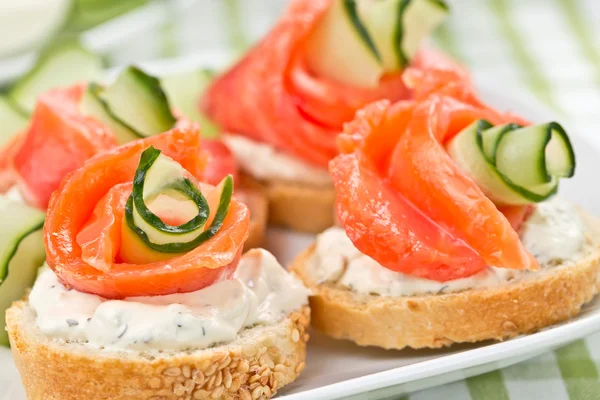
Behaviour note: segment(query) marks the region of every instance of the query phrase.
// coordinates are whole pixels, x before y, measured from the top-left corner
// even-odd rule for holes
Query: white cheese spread
[[[334,282],[360,293],[388,296],[406,296],[430,293],[450,293],[475,288],[488,288],[503,285],[516,279],[525,279],[557,265],[567,265],[581,257],[585,249],[584,226],[575,208],[567,202],[555,199],[538,205],[533,213],[524,224],[520,232],[520,237],[527,250],[535,256],[541,265],[542,271],[537,272],[523,271],[492,267],[472,276],[445,282],[439,282],[412,276],[390,270],[356,249],[342,228],[332,227],[318,236],[315,254],[311,263],[311,273],[318,282]]]
[[[226,343],[234,340],[242,330],[258,325],[270,325],[276,323],[289,313],[308,303],[308,291],[299,280],[285,271],[272,254],[264,250],[255,250],[244,255],[232,279],[220,281],[196,292],[149,297],[134,297],[121,300],[108,300],[98,296],[67,289],[61,284],[53,271],[47,268],[41,273],[29,296],[30,303],[37,314],[37,323],[42,333],[48,336],[70,341],[87,342],[91,345],[111,349],[149,350],[153,349],[168,350],[202,349],[218,343]]]
[[[254,141],[244,136],[229,134],[223,137],[223,140],[234,154],[242,170],[254,177],[261,180],[277,180],[300,183],[317,186],[326,186],[332,184],[331,178],[327,169],[318,167],[310,164],[293,156],[289,155],[277,150],[272,146],[268,144]]]

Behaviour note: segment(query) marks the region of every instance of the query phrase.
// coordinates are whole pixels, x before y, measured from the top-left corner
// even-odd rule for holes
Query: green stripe
[[[246,50],[249,44],[243,31],[242,24],[242,20],[240,8],[240,0],[223,0],[225,5],[227,20],[226,26],[228,27],[229,43],[230,49],[237,53],[241,53]]]
[[[491,7],[493,8],[493,14],[497,17],[500,26],[501,34],[505,36],[511,47],[514,58],[521,68],[525,76],[527,83],[532,91],[543,101],[554,108],[559,110],[553,99],[551,85],[541,70],[538,69],[537,64],[526,47],[520,35],[511,18],[506,0],[490,0]]]
[[[531,361],[522,362],[506,368],[504,371],[504,375],[507,380],[516,381],[530,381],[554,379],[560,379],[558,368],[554,369],[552,365],[554,363],[547,360],[543,362]]]
[[[572,0],[558,0],[560,6],[567,21],[570,28],[571,28],[577,39],[584,55],[594,66],[596,70],[596,80],[599,85],[600,83],[600,50],[595,44],[596,39],[590,27],[589,21],[586,18],[582,13],[576,2]]]
[[[501,371],[493,371],[488,373],[467,379],[466,382],[472,399],[477,400],[509,400],[507,389],[506,389]]]
[[[597,399],[600,392],[600,384],[598,372],[594,361],[590,355],[585,343],[582,339],[569,345],[555,351],[559,368],[566,387],[569,394],[570,399],[577,400]]]
[[[434,37],[441,49],[448,53],[453,57],[458,60],[464,61],[465,57],[462,55],[458,45],[457,44],[456,39],[449,25],[449,21],[445,21],[434,33]]]

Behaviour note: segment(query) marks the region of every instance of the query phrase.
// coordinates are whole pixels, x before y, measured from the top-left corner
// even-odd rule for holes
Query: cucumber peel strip
[[[575,168],[575,161],[574,154],[566,133],[560,125],[554,122],[528,127],[524,127],[514,124],[509,124],[495,127],[486,120],[478,120],[456,135],[448,144],[447,148],[449,154],[461,169],[471,176],[488,197],[498,204],[527,204],[544,201],[557,192],[559,177],[568,177],[573,176]],[[496,161],[506,156],[499,144],[512,133],[527,135],[544,133],[550,131],[555,132],[560,130],[558,146],[548,151],[548,147],[534,148],[524,146],[518,150],[536,161],[541,151],[552,166],[552,159],[558,158],[561,169],[560,174],[554,174],[550,168],[550,180],[540,184],[522,185],[517,182],[497,165]],[[526,137],[513,136],[521,140]],[[524,170],[521,164],[517,170]],[[535,164],[527,162],[529,166]],[[550,140],[542,142],[550,143]],[[558,169],[555,165],[554,170]]]
[[[19,222],[23,229],[12,230],[6,236],[2,235],[2,247],[0,250],[2,253],[2,261],[0,264],[0,287],[7,278],[9,273],[9,265],[16,254],[20,244],[31,234],[43,228],[45,218],[45,214],[41,211],[15,202],[14,207],[10,205],[10,212],[6,217],[9,221],[4,220],[3,227],[7,230],[15,225],[10,221],[13,219],[19,219],[15,223]],[[26,269],[29,266],[21,266]]]
[[[167,191],[175,191],[193,201],[198,208],[198,214],[186,223],[176,226],[166,224],[157,216],[151,212],[145,204],[144,185],[147,179],[149,170],[161,154],[160,150],[150,147],[143,152],[134,178],[132,193],[125,206],[125,218],[128,226],[151,249],[164,253],[184,253],[190,251],[211,238],[219,231],[228,212],[233,192],[233,179],[231,175],[227,176],[219,185],[221,192],[219,204],[211,225],[206,230],[202,230],[210,214],[209,206],[205,198],[197,187],[188,179],[182,177],[168,183],[152,193],[157,194]],[[167,235],[175,241],[164,243],[156,243],[150,239],[150,235],[136,223],[134,213],[138,215],[150,228],[156,230],[152,235]],[[198,232],[196,237],[188,241],[176,241],[177,237]]]
[[[514,182],[521,186],[532,186],[543,185],[551,182],[557,177],[572,177],[575,169],[575,156],[567,134],[560,124],[553,122],[545,124],[523,127],[516,129],[506,129],[499,135],[495,144],[494,156],[491,161],[495,166]]]
[[[76,41],[70,40],[63,40],[49,47],[41,53],[32,69],[13,84],[8,93],[9,100],[23,116],[28,117],[34,110],[35,104],[39,95],[52,88],[70,86],[78,82],[99,78],[102,74],[103,68],[105,63],[101,56],[90,51]]]
[[[378,50],[367,29],[362,22],[358,14],[356,0],[343,0],[344,9],[354,27],[364,43],[379,63],[382,63],[382,58]]]
[[[140,135],[125,124],[113,113],[105,100],[101,96],[103,89],[102,85],[92,82],[88,86],[84,95],[80,103],[80,108],[83,113],[87,115],[90,115],[104,123],[116,136],[120,145],[134,140],[141,139]]]
[[[116,82],[105,90],[101,95],[117,121],[134,132],[140,137],[146,137],[161,133],[173,127],[177,121],[176,117],[172,114],[168,98],[162,87],[159,79],[153,76],[148,74],[136,66],[129,66],[119,74]],[[112,103],[114,99],[109,96],[109,91],[122,81],[128,77],[136,80],[139,86],[147,90],[147,93],[140,93],[137,95],[145,95],[153,98],[153,112],[157,117],[154,119],[160,118],[161,127],[154,126],[152,131],[141,131],[138,126],[134,126],[133,122],[123,115],[118,115],[117,111],[122,107],[114,107]],[[117,100],[121,96],[116,96]]]
[[[103,86],[96,83],[90,83],[86,96],[90,97],[82,102],[82,111],[108,125],[118,137],[120,143],[125,143],[132,140],[152,136],[166,131],[172,128],[177,121],[176,117],[172,114],[168,98],[162,87],[159,79],[148,74],[136,66],[130,66],[121,71],[115,82],[108,86]]]

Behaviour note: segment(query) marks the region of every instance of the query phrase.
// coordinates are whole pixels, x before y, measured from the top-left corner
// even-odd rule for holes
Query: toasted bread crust
[[[313,292],[310,302],[314,327],[332,337],[350,340],[364,346],[376,346],[389,349],[416,348],[437,348],[461,342],[473,342],[491,339],[501,340],[528,333],[534,332],[577,315],[583,305],[591,300],[600,291],[600,274],[599,221],[587,214],[584,218],[588,226],[588,236],[594,245],[593,251],[575,265],[557,268],[541,274],[539,278],[523,280],[495,288],[469,290],[450,294],[390,297],[360,294],[331,283],[319,284],[315,282],[307,268],[314,252],[314,246],[301,253],[290,268]]]
[[[93,400],[108,399],[112,400],[231,399],[268,399],[283,386],[293,381],[304,368],[308,336],[305,332],[310,318],[310,312],[308,306],[291,314],[276,325],[249,329],[242,338],[233,343],[202,350],[172,353],[137,354],[97,350],[81,344],[60,342],[43,337],[36,325],[34,312],[25,300],[16,303],[7,311],[7,324],[14,358],[21,375],[29,400]]]
[[[322,231],[334,224],[334,212],[335,192],[332,186],[311,186],[298,183],[279,181],[260,181],[247,174],[242,174],[240,178],[241,186],[245,188],[252,188],[261,190],[265,193],[269,205],[268,220],[270,224],[282,226],[300,232],[317,233]]]

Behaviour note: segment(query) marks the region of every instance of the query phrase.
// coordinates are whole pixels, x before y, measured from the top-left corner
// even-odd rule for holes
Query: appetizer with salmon
[[[35,103],[29,124],[0,101],[0,116],[5,121],[0,131],[0,212],[7,223],[0,227],[3,248],[0,271],[0,318],[4,322],[4,313],[13,301],[20,299],[34,282],[37,270],[43,260],[43,242],[27,238],[39,230],[50,198],[64,178],[94,156],[141,137],[152,137],[175,126],[187,126],[199,135],[196,124],[171,111],[171,98],[180,106],[187,104],[175,86],[177,75],[167,79],[169,91],[163,91],[161,81],[134,66],[123,70],[111,85],[101,85],[96,83],[78,84],[68,87],[51,89],[40,94]],[[226,176],[231,175],[237,181],[237,163],[231,152],[219,139],[202,139],[200,150],[194,154],[186,168],[195,178],[215,186]],[[265,196],[258,190],[243,189],[236,191],[236,198],[248,206],[251,212],[250,234],[244,245],[246,249],[261,247],[265,234],[267,207]],[[26,95],[37,85],[21,83],[19,87],[23,105],[28,104],[33,95]],[[35,81],[49,79],[44,70],[56,71],[57,64],[35,69],[42,77],[29,77]],[[73,54],[69,57],[61,53],[57,58],[65,62],[79,60]],[[3,328],[0,334],[0,344],[7,345],[8,339]],[[23,260],[19,253],[27,253],[30,258]],[[15,217],[22,218],[20,223]]]
[[[242,255],[242,250],[249,233],[250,217],[248,208],[234,196],[232,176],[228,175],[215,186],[201,182],[194,176],[202,146],[196,126],[175,127],[165,133],[134,141],[96,155],[64,178],[50,200],[43,232],[46,252],[46,263],[27,299],[16,303],[7,311],[6,322],[15,361],[30,399],[67,400],[153,398],[176,399],[221,399],[270,398],[282,387],[293,381],[304,368],[308,335],[305,331],[309,322],[308,291],[298,279],[287,273],[267,250],[255,249]]]
[[[567,132],[556,122],[533,124],[512,114],[503,114],[482,103],[461,76],[445,71],[407,69],[404,79],[415,88],[415,100],[395,102],[379,101],[359,111],[338,139],[340,154],[328,164],[336,191],[336,208],[341,227],[330,228],[317,237],[316,243],[299,256],[291,269],[312,289],[311,305],[314,326],[332,337],[385,348],[435,348],[457,343],[493,339],[500,340],[535,331],[574,316],[599,290],[596,277],[600,272],[600,220],[556,196],[560,180],[574,175],[575,157]]]
[[[200,108],[226,132],[223,139],[235,154],[243,174],[242,183],[247,186],[265,188],[269,202],[269,222],[301,231],[320,232],[334,223],[333,207],[335,194],[326,164],[336,155],[336,137],[359,108],[379,99],[394,101],[413,98],[413,92],[402,80],[402,71],[408,66],[419,68],[434,64],[456,70],[462,69],[438,53],[420,47],[420,43],[444,18],[449,8],[440,0],[293,0],[285,13],[269,34],[236,64],[212,83],[202,96]]]
[[[178,126],[192,123],[187,118],[177,116],[159,79],[149,75],[137,67],[128,67],[122,71],[111,85],[101,85],[97,83],[81,84],[65,88],[52,89],[40,95],[34,109],[29,127],[22,133],[15,132],[2,151],[2,162],[0,166],[0,188],[15,198],[22,198],[28,204],[45,209],[52,194],[66,175],[78,168],[88,159],[97,154],[140,138],[150,137]],[[189,168],[192,174],[204,182],[216,184],[227,174],[237,175],[237,162],[228,148],[218,139],[207,139],[197,157],[196,165]],[[261,244],[266,223],[267,205],[263,195],[256,192],[240,193],[240,197],[245,197],[253,207],[253,225],[250,243],[253,248]],[[176,92],[172,89],[170,98],[177,99]]]

